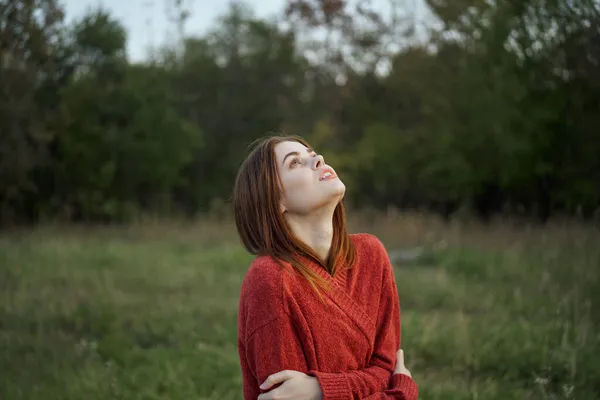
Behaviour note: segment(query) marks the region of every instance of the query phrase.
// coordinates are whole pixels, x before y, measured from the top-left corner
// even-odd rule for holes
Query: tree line
[[[126,221],[144,213],[191,215],[207,212],[230,199],[234,175],[252,140],[275,131],[306,137],[345,178],[348,203],[354,207],[424,209],[450,215],[463,207],[485,218],[498,213],[517,214],[544,220],[557,213],[593,218],[600,208],[600,5],[597,1],[537,0],[488,1],[480,0],[427,0],[428,18],[425,39],[420,40],[402,2],[393,0],[385,11],[370,7],[368,1],[316,0],[289,0],[278,21],[257,18],[245,3],[234,3],[203,37],[181,37],[179,42],[159,49],[143,62],[129,62],[126,52],[127,36],[123,25],[105,10],[96,9],[69,25],[57,0],[10,0],[0,8],[0,224],[34,223],[50,219],[69,221]]]

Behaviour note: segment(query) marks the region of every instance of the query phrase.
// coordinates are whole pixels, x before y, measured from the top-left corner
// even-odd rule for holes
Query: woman
[[[417,386],[404,366],[400,343],[400,312],[398,295],[393,273],[385,248],[377,238],[368,234],[347,234],[343,199],[345,187],[332,168],[300,138],[275,136],[260,141],[240,167],[234,189],[234,206],[236,226],[242,241],[248,251],[257,256],[250,267],[242,283],[238,320],[238,349],[242,371],[244,399],[276,399],[394,399],[413,400],[417,398]]]

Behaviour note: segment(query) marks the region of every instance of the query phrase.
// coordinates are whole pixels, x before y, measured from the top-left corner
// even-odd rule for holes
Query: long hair
[[[327,281],[303,264],[302,259],[309,259],[322,266],[332,277],[338,268],[350,268],[354,262],[355,250],[347,232],[345,209],[341,200],[337,205],[333,217],[333,235],[329,258],[323,260],[306,244],[295,236],[288,226],[280,210],[281,191],[282,185],[274,149],[277,144],[286,141],[296,141],[310,148],[308,143],[299,136],[272,136],[260,139],[253,143],[253,148],[238,170],[233,192],[233,202],[236,227],[244,247],[252,254],[270,256],[283,267],[282,261],[288,263],[309,282],[321,297],[319,289],[328,290]]]

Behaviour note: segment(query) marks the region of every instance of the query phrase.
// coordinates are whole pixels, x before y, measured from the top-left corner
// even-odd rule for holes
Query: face
[[[322,156],[318,155],[311,149],[298,142],[292,141],[286,141],[277,144],[274,150],[283,187],[281,203],[282,211],[300,215],[307,215],[328,206],[335,207],[343,197],[345,190],[345,186],[331,167],[326,164]]]

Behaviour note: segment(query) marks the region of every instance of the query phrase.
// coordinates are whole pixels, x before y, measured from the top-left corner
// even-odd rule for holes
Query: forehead
[[[285,141],[275,145],[274,149],[277,160],[281,162],[288,153],[293,152],[306,152],[307,147],[300,143],[295,141]]]

